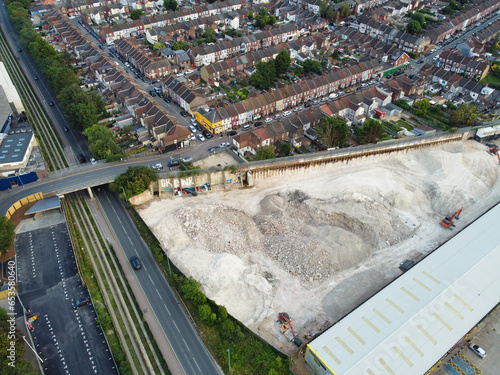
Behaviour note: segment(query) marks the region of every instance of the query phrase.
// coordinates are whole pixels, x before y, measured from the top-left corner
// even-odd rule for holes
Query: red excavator
[[[295,345],[299,347],[302,343],[301,340],[296,337],[297,336],[294,331],[293,328],[289,315],[285,312],[280,312],[279,314],[278,312],[278,317],[277,321],[281,324],[280,328],[283,334],[289,341],[293,341]]]
[[[452,216],[448,216],[444,218],[441,222],[441,225],[446,228],[450,228],[455,226],[455,224],[453,222],[454,219],[459,219],[459,216],[462,211],[463,208],[460,208],[459,210],[455,212]]]
[[[493,147],[491,147],[488,151],[490,154],[495,155],[498,157],[499,163],[500,165],[500,153],[497,148]]]

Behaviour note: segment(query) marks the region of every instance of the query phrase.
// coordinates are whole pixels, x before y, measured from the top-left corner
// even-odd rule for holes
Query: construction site
[[[257,180],[253,187],[205,193],[192,197],[155,198],[137,207],[139,213],[157,237],[171,260],[184,274],[199,281],[207,297],[226,307],[228,312],[265,340],[286,354],[295,353],[299,344],[308,342],[401,274],[400,264],[408,259],[416,263],[500,200],[500,158],[497,148],[472,141],[458,141],[445,145],[353,159],[346,163],[330,163],[302,169],[297,168],[290,174]]]

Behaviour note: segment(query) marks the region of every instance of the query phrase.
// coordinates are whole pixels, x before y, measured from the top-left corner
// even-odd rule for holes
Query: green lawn
[[[490,74],[488,74],[485,78],[480,81],[481,84],[490,84],[499,85],[500,87],[500,77]]]
[[[398,120],[397,123],[401,126],[405,128],[409,131],[413,130],[414,128],[413,126],[402,120]]]

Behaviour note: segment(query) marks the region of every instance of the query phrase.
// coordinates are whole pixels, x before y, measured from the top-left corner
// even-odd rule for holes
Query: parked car
[[[300,106],[296,107],[292,110],[296,112],[301,110],[303,108]]]
[[[75,309],[75,310],[80,307],[84,305],[90,304],[90,302],[89,298],[85,297],[83,297],[74,302],[72,304],[73,309]]]
[[[312,104],[309,102],[308,102],[304,104],[304,107],[307,108],[311,107]]]
[[[188,129],[193,133],[196,133],[197,131],[197,130],[193,125],[189,125]]]
[[[190,156],[186,156],[188,157],[185,157],[181,159],[183,163],[188,163],[192,162],[193,158]]]
[[[172,160],[170,161],[169,161],[167,165],[168,165],[169,168],[172,167],[180,165],[180,161],[178,160]]]
[[[228,142],[223,142],[219,144],[220,149],[221,148],[228,147],[230,146],[230,143]]]
[[[180,112],[181,116],[185,117],[189,115],[188,112],[187,112],[183,110],[183,111]]]
[[[480,346],[471,343],[469,346],[469,347],[475,355],[476,354],[479,358],[483,359],[487,357],[487,354],[484,349],[483,350]]]
[[[254,125],[254,127],[259,127],[263,125],[263,123],[259,121],[260,122],[255,122]]]
[[[410,260],[406,260],[402,262],[399,267],[401,271],[405,272],[412,268],[415,264],[414,261]]]
[[[320,103],[319,100],[314,100],[312,104],[315,105],[319,104]]]
[[[215,147],[210,147],[208,150],[208,152],[212,152],[218,149],[220,147],[217,146],[213,146]]]
[[[272,120],[272,118],[269,118],[269,117],[265,119],[265,123],[270,123]]]
[[[227,133],[229,137],[230,136],[234,136],[238,133],[236,131],[232,130]]]
[[[353,90],[350,88],[349,88],[345,90],[345,93],[351,93]]]
[[[292,114],[292,111],[288,110],[284,112],[283,115],[284,116],[288,116]]]
[[[199,140],[203,142],[204,140],[205,142],[205,137],[201,134],[200,133],[196,134],[196,135]]]
[[[158,171],[163,169],[163,165],[160,163],[156,163],[158,164],[155,164],[151,167],[154,169]]]
[[[164,97],[164,101],[167,103],[170,103],[171,101],[171,99],[167,97]]]
[[[130,262],[132,266],[135,270],[140,270],[142,267],[141,263],[138,258],[137,256],[133,256],[130,258]]]
[[[211,139],[213,135],[212,134],[212,133],[206,130],[204,130],[203,133],[204,137],[208,139]]]
[[[282,116],[280,114],[276,114],[275,117],[277,119],[278,119]]]

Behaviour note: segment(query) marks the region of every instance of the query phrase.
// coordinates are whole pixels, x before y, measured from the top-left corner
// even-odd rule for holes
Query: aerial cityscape
[[[213,0],[104,1],[2,0],[0,19],[0,374],[89,374],[424,375],[499,375],[500,369],[500,165],[500,2],[493,0]]]

